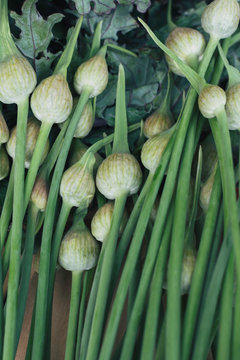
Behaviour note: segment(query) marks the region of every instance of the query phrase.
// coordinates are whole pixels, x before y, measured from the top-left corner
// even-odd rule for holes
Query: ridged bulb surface
[[[198,31],[190,28],[181,27],[177,27],[170,33],[166,41],[166,46],[171,50],[185,63],[191,66],[193,61],[198,63],[198,62],[203,54],[205,47],[206,43],[204,38],[202,34]],[[166,55],[166,60],[168,64],[171,71],[177,75],[181,76],[185,76],[181,71],[175,61],[170,58],[170,57]]]
[[[235,85],[228,89],[226,93],[227,98],[226,105],[226,111],[228,119],[228,125],[230,130],[239,130],[240,128],[240,84],[235,84]]]
[[[90,101],[88,101],[84,108],[82,113],[80,117],[79,118],[77,126],[75,130],[74,137],[77,138],[83,138],[87,136],[91,130],[93,126],[94,122],[93,111],[92,102]],[[73,110],[75,109],[78,101],[78,99],[74,99],[73,102]],[[61,129],[64,123],[60,123],[59,126]]]
[[[143,130],[145,137],[150,138],[168,129],[172,126],[173,122],[170,116],[166,114],[161,113],[158,109],[155,112],[145,119]]]
[[[198,98],[198,103],[199,109],[203,116],[207,118],[212,118],[216,116],[224,109],[226,102],[226,94],[224,90],[218,86],[214,85],[208,85],[203,88]]]
[[[74,227],[67,232],[62,241],[60,248],[58,260],[59,264],[66,270],[71,271],[81,271],[88,270],[92,268],[96,265],[99,253],[99,246],[96,240],[92,236],[90,232],[86,229],[79,229],[76,227]]]
[[[93,177],[92,172],[85,167],[79,163],[76,163],[64,172],[61,183],[60,188],[60,194],[63,199],[69,206],[74,207],[82,208],[83,209],[88,207],[92,201],[94,197],[95,191],[95,183]]]
[[[222,39],[230,37],[237,29],[238,27],[240,16],[240,10],[238,2],[235,0],[215,0],[206,7],[202,15],[201,20],[202,26],[205,32],[218,39]]]
[[[9,170],[9,159],[5,149],[3,145],[0,145],[0,180],[2,180],[8,176]]]
[[[101,55],[97,54],[79,66],[74,76],[74,87],[78,94],[82,93],[83,89],[88,89],[90,92],[90,97],[95,97],[102,93],[106,87],[108,82],[108,69],[107,64],[105,58]]]
[[[144,144],[142,148],[141,155],[141,159],[142,163],[146,169],[153,173],[155,172],[159,164],[162,157],[164,151],[169,141],[172,134],[172,132],[170,131],[165,131],[147,140]]]
[[[29,62],[23,57],[11,56],[5,60],[0,63],[0,101],[6,104],[10,104],[14,103],[19,104],[29,96],[35,88],[37,81],[35,72]]]
[[[203,185],[201,189],[200,196],[200,205],[202,209],[206,212],[209,206],[210,200],[214,182],[216,171],[216,165],[215,168],[209,177]]]
[[[41,211],[45,211],[47,203],[48,197],[48,186],[46,181],[43,177],[39,176],[38,176],[35,182],[32,192],[31,196],[31,200],[37,208]]]
[[[5,120],[1,112],[0,113],[0,145],[7,142],[9,138],[9,130]]]
[[[67,81],[63,75],[59,74],[55,74],[41,81],[34,91],[31,98],[31,108],[36,118],[41,121],[53,124],[56,123],[60,123],[66,120],[70,114],[72,110],[73,101],[72,96]]]
[[[112,202],[107,202],[100,208],[97,211],[93,217],[91,223],[91,231],[94,237],[99,241],[103,242],[107,237],[111,226],[114,208],[114,203]],[[120,234],[121,234],[125,225],[127,220],[127,215],[125,211],[120,226]]]
[[[194,250],[189,248],[184,251],[183,261],[181,277],[181,293],[182,295],[188,293],[191,283],[193,272],[195,267],[196,259],[195,251]]]
[[[29,168],[33,153],[34,152],[38,136],[40,129],[40,125],[38,121],[34,119],[30,119],[27,124],[26,146],[25,149],[25,168]],[[13,159],[15,158],[16,138],[16,127],[14,127],[11,132],[9,140],[6,145],[8,153]],[[42,156],[41,163],[43,162],[47,155],[49,148],[49,140],[47,140],[46,146],[45,146],[43,155]]]
[[[98,189],[107,199],[112,200],[127,192],[129,195],[133,194],[137,192],[141,184],[142,178],[142,173],[139,165],[137,161],[133,155],[126,153],[113,153],[104,160],[99,167],[97,172],[96,179],[96,184]]]

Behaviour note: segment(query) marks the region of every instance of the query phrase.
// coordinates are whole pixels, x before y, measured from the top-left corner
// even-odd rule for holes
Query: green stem
[[[78,20],[74,29],[66,46],[58,62],[54,71],[54,74],[61,73],[66,79],[67,75],[67,69],[70,64],[76,44],[81,27],[83,19],[82,15]]]
[[[6,315],[5,332],[3,354],[3,360],[9,360],[14,359],[14,350],[16,326],[17,304],[18,285],[19,281],[21,245],[22,235],[23,208],[24,192],[24,176],[25,170],[24,166],[25,156],[25,149],[26,129],[29,103],[28,98],[18,105],[18,109],[17,124],[15,161],[14,178],[13,212],[12,227],[11,245],[8,290],[6,309]]]
[[[101,40],[102,22],[103,21],[99,21],[94,32],[94,36],[92,42],[91,49],[89,54],[89,58],[90,58],[96,55],[100,48]]]
[[[80,355],[80,348],[82,335],[83,327],[84,316],[85,312],[86,298],[87,284],[89,280],[89,272],[85,272],[83,283],[83,288],[82,293],[80,306],[79,313],[78,323],[77,338],[76,345],[75,360],[78,360]]]
[[[166,328],[166,356],[168,360],[180,358],[180,345],[181,323],[181,275],[183,254],[185,239],[186,226],[188,197],[191,175],[192,160],[193,158],[195,142],[196,116],[194,116],[190,125],[183,154],[183,158],[180,167],[178,185],[176,191],[176,197],[172,232],[172,236],[167,275],[167,284],[168,288],[167,293],[167,308],[166,319],[167,323]]]
[[[6,0],[0,0],[0,52],[0,61],[3,61],[6,57],[14,55],[20,55],[19,51],[18,51],[12,38],[11,35],[8,18],[8,1]]]
[[[171,31],[175,29],[176,27],[176,26],[172,20],[172,14],[171,16],[172,8],[172,0],[170,0],[168,1],[167,16],[167,20],[168,30]]]
[[[93,316],[96,300],[99,283],[104,255],[106,242],[105,242],[102,247],[97,266],[94,276],[93,283],[92,285],[87,307],[84,324],[82,336],[81,340],[80,353],[79,359],[86,359],[87,350],[88,346],[89,338]]]
[[[116,100],[115,123],[114,133],[113,148],[113,153],[129,153],[128,139],[127,122],[126,106],[125,95],[125,75],[123,66],[120,64],[119,68],[118,77],[117,87]]]
[[[72,272],[72,287],[71,291],[70,310],[68,324],[67,336],[66,345],[65,356],[65,360],[72,360],[74,359],[75,349],[75,345],[77,329],[77,323],[79,307],[81,286],[82,272]]]
[[[137,293],[129,322],[127,328],[125,336],[125,340],[123,346],[121,354],[121,360],[128,358],[132,358],[133,354],[134,346],[137,334],[137,329],[138,329],[144,307],[146,294],[149,287],[152,271],[155,262],[150,260],[155,258],[154,249],[151,242],[150,242],[145,260],[144,266],[139,284]],[[160,246],[161,252],[165,249],[165,256],[167,252],[171,231],[172,219],[172,211],[167,221],[163,237],[162,244],[164,246]],[[158,318],[158,316],[155,312],[155,317]],[[157,280],[161,282],[161,278]]]
[[[221,195],[221,186],[220,175],[218,171],[217,171],[215,178],[209,206],[206,216],[197,257],[196,261],[193,275],[184,319],[183,328],[182,353],[182,359],[185,360],[189,359],[189,353],[190,355],[192,341],[194,334],[194,330],[197,320],[197,315],[199,307],[201,297],[201,293],[203,288],[204,278],[207,269],[207,265],[209,257],[215,226],[217,219],[218,212]]]
[[[89,360],[97,359],[100,342],[107,299],[107,296],[111,278],[112,270],[114,259],[114,255],[120,227],[121,221],[123,214],[126,201],[128,194],[123,192],[115,201],[113,216],[110,231],[107,239],[106,240],[106,244],[102,267],[96,301],[92,324],[89,341],[87,354],[86,359]]]
[[[27,174],[25,186],[24,208],[25,212],[29,201],[34,184],[37,174],[42,158],[43,153],[47,142],[48,138],[52,125],[52,124],[47,122],[43,122],[40,128],[40,129],[36,144],[31,161],[29,169]]]
[[[13,198],[14,178],[14,162],[13,162],[10,174],[7,190],[7,192],[5,197],[0,220],[0,232],[1,244],[1,248],[3,248],[8,231],[8,229],[12,213],[13,202]]]
[[[217,303],[219,295],[221,288],[223,278],[226,268],[232,247],[231,242],[227,236],[222,245],[214,271],[212,275],[211,281],[209,285],[207,295],[200,314],[198,321],[198,326],[196,334],[196,340],[194,346],[192,360],[206,359],[209,348],[209,341],[213,324],[214,317],[216,310]]]
[[[160,308],[160,304],[162,292],[162,288],[166,269],[167,257],[170,242],[172,221],[173,215],[173,211],[171,211],[169,215],[164,233],[162,242],[159,248],[157,259],[151,283],[149,299],[145,323],[141,354],[141,360],[152,359],[154,355],[155,346],[157,334],[158,320]],[[166,315],[165,317],[165,325],[166,323]]]
[[[47,296],[48,282],[50,259],[51,240],[54,222],[54,210],[56,206],[59,188],[62,175],[71,143],[78,121],[78,120],[89,97],[89,92],[85,90],[81,95],[79,101],[67,130],[65,137],[55,168],[51,184],[47,205],[43,230],[41,248],[39,270],[39,276],[37,292],[35,325],[33,344],[33,352],[36,359],[42,359],[44,344],[44,339],[43,335],[45,332],[47,305]]]
[[[28,212],[27,227],[25,244],[24,255],[23,253],[22,264],[21,280],[20,284],[18,303],[18,313],[16,329],[15,346],[15,354],[17,349],[17,348],[22,326],[27,299],[30,279],[33,252],[36,226],[38,213],[40,211],[31,203]]]
[[[234,258],[233,253],[230,257],[227,270],[225,276],[222,293],[221,299],[220,318],[220,323],[218,339],[217,355],[216,359],[219,360],[231,359],[231,338],[232,326],[233,304],[233,293],[234,271]]]
[[[166,351],[166,316],[165,316],[161,327],[160,332],[158,343],[156,349],[156,354],[154,358],[156,360],[164,360],[166,359],[165,355]]]
[[[105,360],[110,359],[111,353],[113,346],[124,304],[129,286],[140,251],[142,242],[148,223],[153,205],[158,193],[158,191],[165,173],[165,169],[160,165],[155,174],[152,181],[152,184],[147,195],[145,197],[143,206],[138,220],[125,263],[119,284],[117,290],[111,313],[105,333],[101,350],[99,357],[99,360]]]

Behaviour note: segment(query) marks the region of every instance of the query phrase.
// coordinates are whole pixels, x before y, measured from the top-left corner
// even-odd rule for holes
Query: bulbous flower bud
[[[74,76],[74,87],[78,94],[82,93],[83,89],[88,89],[90,92],[90,97],[94,97],[98,95],[103,92],[107,85],[108,81],[108,70],[106,61],[104,56],[100,54],[97,54],[79,66]]]
[[[177,27],[170,33],[166,41],[166,46],[171,50],[185,63],[192,67],[196,68],[203,53],[205,48],[206,43],[204,38],[202,34],[198,31],[190,28],[182,27]],[[168,55],[165,55],[170,70],[177,75],[185,76],[181,71],[175,61],[171,59]]]
[[[198,98],[198,103],[199,109],[203,116],[207,118],[212,118],[214,117],[224,109],[226,102],[226,95],[223,89],[218,86],[214,85],[208,85],[203,88]]]
[[[97,211],[93,217],[91,223],[91,231],[94,237],[99,241],[103,242],[107,237],[110,230],[114,208],[114,203],[112,202],[107,202],[100,208]],[[122,232],[127,220],[127,215],[125,211],[120,226],[120,234]]]
[[[223,39],[231,36],[236,30],[238,26],[239,22],[240,14],[240,10],[238,2],[235,0],[215,0],[206,7],[202,15],[201,20],[202,26],[205,31],[212,36],[218,39]]]
[[[227,90],[226,94],[227,98],[226,105],[226,112],[228,120],[228,125],[230,130],[239,130],[240,128],[240,84],[238,83],[233,86]]]
[[[62,74],[53,74],[53,75],[41,81],[34,91],[31,98],[31,108],[33,112],[37,119],[43,122],[54,123],[60,123],[66,120],[70,114],[72,110],[73,101],[71,93],[66,79]]]
[[[64,172],[61,183],[60,188],[60,194],[64,201],[72,207],[76,207],[84,209],[88,207],[92,201],[94,197],[95,191],[95,185],[92,173],[92,168],[95,160],[92,154],[92,167],[90,168],[83,165],[79,162],[73,165]]]
[[[145,120],[143,130],[145,137],[150,138],[168,129],[172,126],[173,122],[170,116],[166,114],[161,113],[161,111],[157,110],[152,114]]]
[[[9,138],[9,130],[5,120],[1,112],[0,113],[0,145],[7,142]]]
[[[32,92],[36,85],[37,80],[36,75],[32,67],[28,61],[24,57],[18,56],[11,56],[0,63],[0,101],[7,104],[19,103],[28,97]]]
[[[196,259],[195,251],[193,249],[189,248],[184,251],[184,252],[182,268],[181,279],[181,293],[182,295],[187,293],[189,290],[193,273],[195,267]]]
[[[0,144],[0,180],[2,180],[7,177],[7,176],[9,172],[9,159],[5,149],[3,145],[1,146]]]
[[[90,232],[86,229],[79,228],[75,225],[67,232],[62,241],[60,248],[59,256],[58,260],[60,265],[66,270],[71,271],[82,271],[87,270],[92,268],[96,265],[99,253],[99,246],[96,240],[92,236]]]
[[[150,172],[155,172],[160,162],[163,153],[169,141],[172,134],[171,128],[170,130],[165,131],[147,140],[144,144],[142,148],[141,155],[141,159],[142,163],[146,169],[147,168]]]
[[[92,102],[90,101],[88,101],[84,108],[82,113],[80,117],[78,122],[77,127],[75,130],[74,137],[77,138],[83,138],[87,136],[91,130],[93,126],[94,121],[93,112]],[[73,101],[73,110],[75,109],[77,104],[78,100],[76,97]],[[60,123],[59,126],[61,129],[64,123]]]
[[[133,194],[137,192],[141,184],[142,178],[142,173],[139,165],[137,161],[134,156],[128,153],[113,153],[104,160],[99,167],[97,172],[96,179],[96,184],[98,189],[106,198],[111,200],[115,199],[126,191],[129,195]]]
[[[214,182],[217,167],[216,165],[213,171],[202,187],[200,194],[200,205],[202,209],[206,212],[209,206],[210,200]]]
[[[29,168],[32,157],[34,151],[38,136],[40,128],[40,127],[39,123],[33,118],[28,121],[27,126],[26,144],[25,153],[25,168]],[[6,145],[8,153],[13,159],[15,158],[16,138],[16,127],[14,127],[11,132],[9,140]],[[49,149],[49,140],[47,140],[47,141],[42,158],[42,163],[46,157],[47,154]]]
[[[32,192],[31,196],[31,200],[37,208],[41,211],[45,211],[47,203],[48,197],[48,186],[46,181],[44,177],[40,176],[38,176],[35,182]]]

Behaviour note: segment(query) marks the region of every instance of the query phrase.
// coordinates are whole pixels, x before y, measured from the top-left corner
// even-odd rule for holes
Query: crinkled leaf
[[[132,6],[118,5],[115,9],[111,10],[110,14],[100,15],[93,11],[90,11],[84,19],[83,25],[89,32],[93,33],[97,23],[101,20],[103,21],[102,30],[102,39],[111,39],[118,40],[118,32],[126,33],[138,26],[136,20],[131,16],[131,12]]]
[[[78,9],[79,14],[84,15],[88,14],[91,10],[92,6],[91,7],[91,3],[93,3],[93,11],[97,14],[99,15],[104,14],[109,14],[113,8],[114,10],[116,6],[116,5],[113,1],[105,0],[96,0],[92,1],[86,0],[73,0],[73,1],[75,4],[77,11]]]
[[[121,4],[129,5],[130,4],[135,4],[137,8],[138,11],[143,13],[147,11],[147,10],[151,4],[151,1],[149,0],[118,0],[118,3]]]
[[[11,16],[15,21],[17,27],[21,30],[20,37],[17,39],[15,41],[17,45],[24,55],[31,59],[35,60],[40,52],[46,52],[48,46],[53,38],[52,29],[55,24],[61,21],[64,16],[64,14],[56,13],[49,16],[45,21],[36,8],[37,0],[26,0],[22,7],[22,14],[20,15],[15,12],[11,11]]]

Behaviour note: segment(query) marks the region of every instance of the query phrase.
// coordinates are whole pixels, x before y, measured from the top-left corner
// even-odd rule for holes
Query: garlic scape
[[[94,237],[99,241],[104,242],[108,235],[111,227],[112,220],[114,208],[114,203],[112,202],[108,202],[103,205],[103,206],[99,208],[93,217],[91,223],[91,231]],[[120,235],[121,234],[123,230],[126,223],[127,217],[127,216],[126,212],[124,212],[119,231]]]
[[[104,243],[104,251],[100,277],[94,312],[87,352],[86,358],[90,359],[95,359],[98,353],[103,325],[104,315],[106,308],[107,294],[110,283],[113,265],[113,260],[121,222],[127,197],[128,196],[137,192],[141,184],[142,175],[140,167],[136,159],[129,152],[127,137],[127,121],[125,91],[125,75],[123,66],[119,65],[116,101],[115,124],[113,145],[112,154],[105,159],[101,164],[98,169],[96,177],[96,184],[99,191],[108,199],[115,199],[113,215],[109,233]]]
[[[168,74],[168,85],[165,97],[160,107],[156,110],[149,116],[148,116],[144,122],[143,132],[144,132],[145,137],[150,138],[168,129],[173,125],[173,121],[172,116],[170,109],[171,95],[171,85],[172,83],[170,74]]]
[[[38,137],[40,129],[40,126],[38,121],[34,118],[30,118],[27,123],[26,145],[25,148],[25,168],[29,168]],[[11,131],[9,139],[6,146],[7,148],[8,153],[12,158],[15,162],[16,153],[15,155],[16,147],[16,127],[14,127]],[[49,143],[48,139],[47,139],[43,155],[42,153],[41,163],[43,162],[47,155],[49,148]]]
[[[6,318],[2,359],[9,360],[14,359],[14,346],[17,311],[17,284],[19,280],[20,268],[20,258],[22,234],[24,188],[24,173],[25,175],[24,165],[26,130],[28,114],[29,97],[36,85],[36,75],[34,70],[28,61],[24,58],[15,45],[11,35],[8,19],[8,4],[7,0],[1,0],[0,3],[0,101],[7,104],[17,103],[17,130],[16,157],[14,169],[14,179],[12,228],[10,262],[8,288],[8,294],[6,302]]]
[[[75,354],[75,344],[77,332],[78,315],[80,298],[80,294],[81,280],[83,272],[92,268],[96,265],[99,253],[99,246],[96,240],[94,239],[82,220],[80,220],[72,226],[68,232],[65,235],[61,243],[58,260],[61,266],[65,269],[72,272],[72,285],[70,307],[66,345],[65,355],[65,359],[73,359]]]
[[[215,0],[209,4],[205,9],[202,15],[201,20],[202,26],[205,32],[207,32],[210,36],[218,39],[222,39],[230,37],[237,29],[239,23],[240,15],[240,9],[237,0]]]

